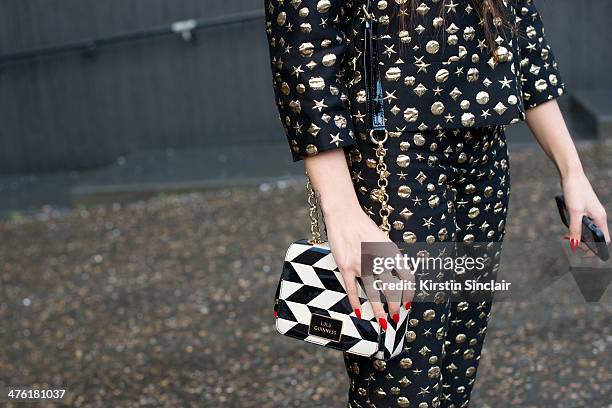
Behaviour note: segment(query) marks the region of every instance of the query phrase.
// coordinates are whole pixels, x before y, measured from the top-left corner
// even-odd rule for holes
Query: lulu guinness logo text
[[[313,314],[310,322],[308,334],[311,335],[323,338],[337,342],[340,341],[342,329],[342,321],[325,316]]]

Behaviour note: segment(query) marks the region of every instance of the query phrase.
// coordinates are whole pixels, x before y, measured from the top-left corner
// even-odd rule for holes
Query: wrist
[[[356,196],[349,199],[340,201],[320,199],[321,206],[321,210],[324,218],[328,221],[332,221],[341,217],[344,218],[351,218],[357,215],[364,214],[356,197]]]
[[[562,166],[558,166],[559,173],[562,181],[578,177],[584,177],[585,175],[584,170],[580,162],[578,162]]]

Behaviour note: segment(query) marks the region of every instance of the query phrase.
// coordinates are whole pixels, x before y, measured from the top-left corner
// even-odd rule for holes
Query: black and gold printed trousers
[[[394,242],[435,244],[441,242],[501,242],[504,235],[509,195],[509,166],[504,126],[475,129],[452,129],[414,133],[403,133],[398,137],[390,137],[385,145],[389,179],[389,203],[393,209],[390,216],[391,231],[389,236]],[[460,408],[468,406],[477,371],[491,307],[491,301],[418,301],[420,294],[417,290],[412,306],[409,326],[403,353],[388,361],[345,354],[345,362],[350,381],[349,408],[372,407]],[[378,205],[371,192],[377,188],[378,175],[376,171],[375,147],[364,141],[347,154],[354,185],[362,207],[379,224]]]

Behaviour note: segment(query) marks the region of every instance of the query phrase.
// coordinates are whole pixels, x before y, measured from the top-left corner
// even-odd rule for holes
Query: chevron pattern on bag
[[[400,308],[400,320],[396,326],[390,318],[387,330],[382,332],[377,321],[360,279],[357,279],[361,306],[361,319],[357,318],[349,302],[344,282],[327,244],[317,245],[310,244],[307,240],[300,240],[290,246],[286,255],[276,300],[277,306],[276,328],[282,334],[308,342],[362,356],[376,356],[388,359],[399,355],[403,349],[409,314],[404,308]],[[337,341],[310,333],[311,322],[314,314],[317,320],[331,320],[336,327],[342,326]],[[383,357],[377,352],[382,351]]]

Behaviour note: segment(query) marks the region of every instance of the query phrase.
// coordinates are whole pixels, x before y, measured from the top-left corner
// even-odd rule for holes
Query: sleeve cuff
[[[527,109],[532,109],[543,103],[559,98],[566,94],[566,85],[562,82],[558,82],[554,79],[549,79],[548,81],[545,79],[540,79],[535,82],[533,87],[523,92],[523,97],[526,110]]]
[[[310,141],[302,139],[298,141],[295,138],[289,137],[289,142],[294,163],[324,152],[333,150],[350,148],[356,145],[356,141],[352,129],[344,129],[343,131],[339,131],[336,133],[329,133],[326,135],[320,134],[315,137],[312,137]]]

